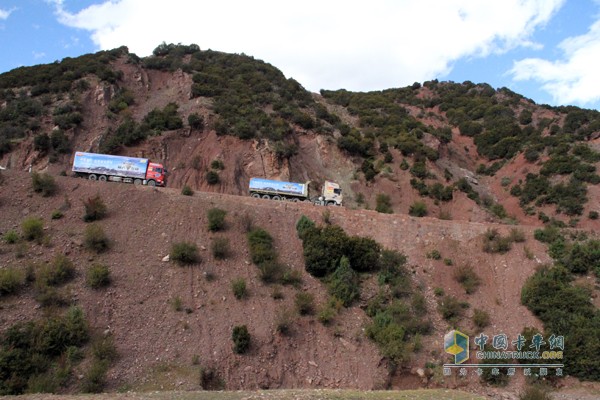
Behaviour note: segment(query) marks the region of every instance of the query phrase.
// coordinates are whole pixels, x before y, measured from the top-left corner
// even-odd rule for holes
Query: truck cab
[[[342,194],[342,190],[338,184],[330,181],[325,181],[322,190],[322,195],[320,199],[319,199],[323,205],[334,205],[341,206],[343,198]]]
[[[147,169],[145,178],[147,182],[153,181],[156,182],[156,186],[166,186],[166,175],[167,171],[162,164],[154,163],[150,162]]]

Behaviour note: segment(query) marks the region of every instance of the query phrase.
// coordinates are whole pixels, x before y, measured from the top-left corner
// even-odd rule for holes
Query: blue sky
[[[196,43],[202,48],[251,55],[274,65],[312,91],[343,88],[360,91],[400,87],[432,79],[490,83],[494,88],[507,87],[541,104],[570,105],[600,109],[600,76],[597,72],[600,61],[600,0],[373,0],[367,3],[361,0],[253,0],[197,0],[0,0],[0,46],[4,50],[0,62],[0,73],[21,66],[40,64],[124,45],[139,56],[148,56],[159,43]]]

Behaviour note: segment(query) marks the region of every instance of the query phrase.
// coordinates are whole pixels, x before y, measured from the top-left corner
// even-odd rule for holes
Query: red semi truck
[[[109,181],[132,183],[137,185],[142,184],[150,186],[166,186],[166,170],[162,164],[154,163],[145,158],[141,158],[80,152],[75,153],[72,170],[77,176],[84,177],[90,180]]]

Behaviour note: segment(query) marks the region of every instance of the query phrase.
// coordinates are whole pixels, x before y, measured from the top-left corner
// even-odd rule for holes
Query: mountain
[[[311,93],[269,64],[249,56],[162,43],[148,58],[139,58],[124,47],[45,65],[20,68],[0,75],[0,160],[2,179],[0,233],[5,240],[0,249],[0,263],[8,289],[0,288],[3,311],[4,351],[23,348],[15,345],[55,327],[79,328],[70,346],[52,350],[44,370],[32,373],[30,364],[20,366],[34,380],[21,382],[9,365],[0,363],[1,393],[9,394],[37,387],[53,391],[147,389],[347,387],[362,389],[461,386],[481,388],[477,376],[457,382],[442,376],[443,335],[454,326],[474,336],[483,329],[515,336],[527,327],[553,332],[558,322],[548,312],[548,303],[533,304],[547,292],[557,293],[551,307],[562,308],[561,298],[582,300],[563,320],[568,342],[582,335],[575,326],[597,335],[598,296],[592,272],[599,271],[595,234],[599,228],[600,112],[578,108],[541,106],[505,88],[496,90],[486,84],[430,81],[410,87],[363,93],[342,90]],[[167,189],[157,189],[75,179],[70,172],[74,150],[145,157],[164,164],[169,170]],[[326,179],[338,182],[344,190],[344,208],[251,199],[247,194],[249,178],[256,177],[311,183],[317,191]],[[198,246],[200,262],[183,268],[162,259],[181,243]],[[246,324],[252,339],[248,355],[232,352],[232,328]],[[357,287],[360,293],[345,307],[329,298],[330,291]],[[111,285],[97,290],[90,286],[89,269],[110,271]],[[85,207],[104,204],[108,215],[95,225],[84,221]],[[597,381],[596,369],[571,358],[572,375]],[[224,231],[208,231],[210,208],[226,211]],[[304,214],[318,226],[301,241],[295,226]],[[309,263],[331,258],[326,279],[314,274]],[[88,244],[90,226],[108,237],[96,247]],[[252,240],[258,241],[272,263],[257,262]],[[68,279],[54,283],[48,276],[70,264]],[[294,309],[301,302],[313,302],[314,314],[300,315]],[[29,225],[38,225],[41,217],[42,233],[27,240]],[[218,242],[230,249],[222,260],[213,249]],[[542,291],[547,277],[555,276],[561,283]],[[581,310],[592,325],[574,323]],[[341,269],[340,256],[347,256],[351,268]],[[185,185],[195,193],[190,197],[180,194]],[[264,233],[246,234],[251,227],[261,227]],[[521,382],[510,382],[509,390],[517,390]],[[245,294],[235,299],[235,286]],[[88,325],[80,323],[82,310]]]

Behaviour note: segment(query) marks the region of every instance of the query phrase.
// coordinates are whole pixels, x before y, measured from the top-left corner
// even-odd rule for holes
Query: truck
[[[161,186],[166,186],[166,170],[162,164],[154,163],[145,158],[141,158],[91,153],[78,151],[75,152],[72,170],[76,176],[86,178],[90,180],[121,182],[126,183],[132,183],[136,185]]]
[[[249,192],[251,197],[284,201],[290,201],[294,202],[303,201],[326,206],[333,205],[341,206],[343,197],[341,187],[336,182],[325,181],[321,192],[319,196],[311,199],[309,195],[309,181],[305,183],[298,183],[281,181],[258,178],[251,178],[249,184]]]

